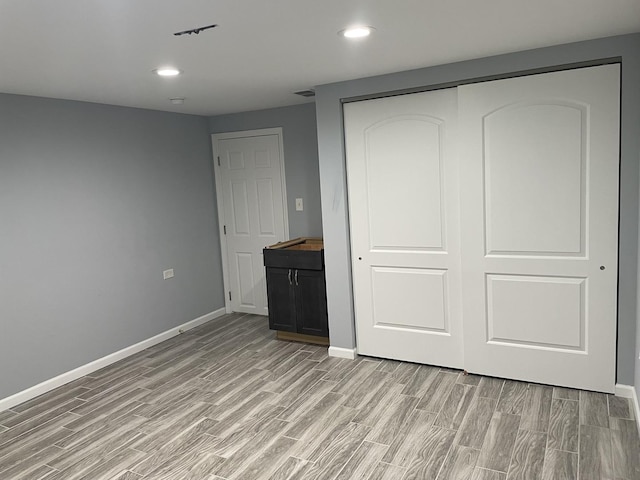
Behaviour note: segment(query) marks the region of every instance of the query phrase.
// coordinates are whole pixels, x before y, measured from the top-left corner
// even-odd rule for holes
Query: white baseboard
[[[640,406],[638,401],[638,397],[635,389],[633,386],[618,384],[616,384],[615,389],[615,395],[625,398],[631,399],[633,405],[636,422],[638,422],[638,427],[640,431]]]
[[[340,358],[351,359],[352,360],[356,358],[356,348],[351,348],[353,349],[338,347],[330,346],[328,350],[328,355],[332,357],[336,357]]]
[[[170,329],[155,336],[130,346],[55,377],[15,394],[0,400],[0,412],[22,403],[79,378],[148,348],[221,316],[225,314],[225,308],[222,308]]]

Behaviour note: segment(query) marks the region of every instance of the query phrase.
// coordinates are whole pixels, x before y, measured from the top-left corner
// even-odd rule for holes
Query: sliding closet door
[[[609,392],[613,392],[615,379],[619,142],[619,66],[610,65],[468,85],[459,88],[459,108],[464,335],[466,369],[488,375]]]
[[[460,295],[458,176],[455,148],[457,105],[455,89],[451,89],[345,104],[344,109],[354,288],[358,354],[462,368],[461,300]]]

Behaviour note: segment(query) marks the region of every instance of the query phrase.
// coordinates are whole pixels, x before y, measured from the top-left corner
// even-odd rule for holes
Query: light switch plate
[[[169,279],[174,277],[174,271],[173,269],[163,270],[163,278],[164,280]]]
[[[296,211],[303,211],[303,199],[301,198],[296,198]]]

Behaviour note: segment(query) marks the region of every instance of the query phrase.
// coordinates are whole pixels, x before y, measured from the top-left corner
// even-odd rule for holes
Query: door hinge
[[[225,236],[227,234],[226,229],[226,225],[223,226],[224,234]]]
[[[231,302],[232,298],[231,291],[229,291],[229,299]]]
[[[220,156],[217,157],[218,165],[221,166],[220,157]]]

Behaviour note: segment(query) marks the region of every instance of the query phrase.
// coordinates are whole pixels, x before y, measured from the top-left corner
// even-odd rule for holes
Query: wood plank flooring
[[[278,341],[263,317],[234,314],[220,318],[0,414],[0,480],[38,480],[114,479],[121,480],[474,480],[629,480],[640,479],[640,440],[631,405],[627,399],[596,393],[469,375],[449,369],[361,357],[354,361],[328,357],[326,347]]]

